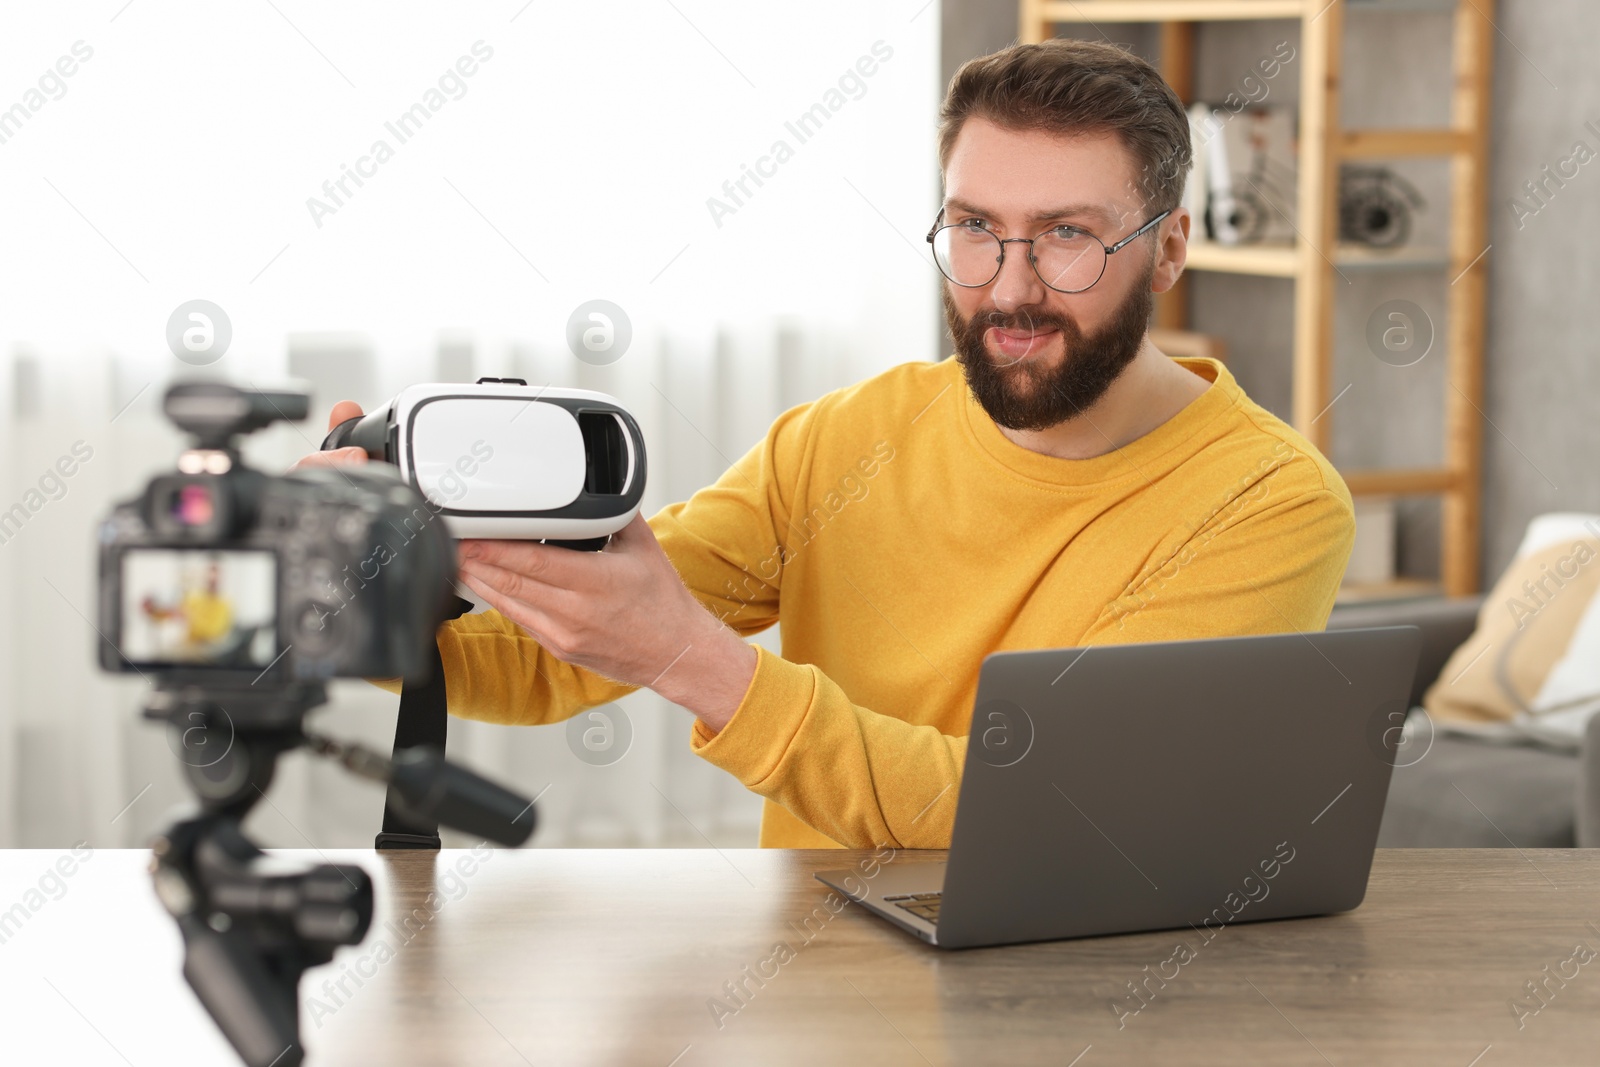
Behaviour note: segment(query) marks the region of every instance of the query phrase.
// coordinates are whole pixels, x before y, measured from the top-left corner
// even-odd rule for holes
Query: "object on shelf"
[[[1190,242],[1203,239],[1206,229],[1206,210],[1209,186],[1207,175],[1209,164],[1209,142],[1217,129],[1216,122],[1222,120],[1213,113],[1211,106],[1203,103],[1194,103],[1188,109],[1191,144],[1191,167],[1187,175],[1185,187],[1180,204],[1190,212],[1194,228]]]
[[[1347,165],[1341,167],[1339,189],[1339,237],[1341,241],[1382,249],[1397,248],[1405,244],[1410,235],[1413,213],[1423,208],[1426,204],[1416,187],[1388,167]]]
[[[1344,576],[1345,583],[1354,586],[1372,586],[1393,581],[1396,576],[1396,504],[1391,496],[1361,496],[1354,499],[1355,521],[1355,540]]]
[[[1208,238],[1224,245],[1290,241],[1295,237],[1296,189],[1296,156],[1293,111],[1278,105],[1233,109],[1200,104],[1191,108],[1191,138],[1198,146],[1194,181],[1198,186],[1186,193],[1185,204],[1202,206]]]

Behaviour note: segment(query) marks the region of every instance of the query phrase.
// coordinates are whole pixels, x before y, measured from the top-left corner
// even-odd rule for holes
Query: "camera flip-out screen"
[[[160,548],[128,548],[122,555],[122,600],[120,652],[134,666],[254,669],[265,669],[278,657],[276,555],[268,550]]]

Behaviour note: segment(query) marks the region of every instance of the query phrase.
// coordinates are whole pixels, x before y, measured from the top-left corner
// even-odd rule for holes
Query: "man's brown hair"
[[[939,152],[941,174],[945,171],[958,134],[967,119],[976,116],[1012,130],[1038,130],[1061,135],[1114,133],[1132,156],[1139,194],[1153,213],[1178,207],[1192,158],[1189,122],[1181,101],[1155,68],[1130,52],[1107,43],[1057,37],[1039,44],[1019,44],[966,62],[951,81],[940,115]]]

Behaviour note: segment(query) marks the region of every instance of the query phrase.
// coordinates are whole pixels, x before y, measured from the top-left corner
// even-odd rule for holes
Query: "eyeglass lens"
[[[1070,227],[1057,227],[1037,237],[1032,246],[1036,270],[1045,284],[1058,291],[1075,292],[1091,287],[1102,274],[1105,263],[1105,248],[1096,238]],[[975,287],[986,285],[999,274],[1003,249],[999,237],[990,231],[977,226],[953,225],[942,228],[935,233],[933,247],[937,264],[946,277],[960,286]]]

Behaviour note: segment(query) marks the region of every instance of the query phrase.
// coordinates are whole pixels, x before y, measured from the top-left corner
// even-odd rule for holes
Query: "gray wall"
[[[1600,248],[1600,157],[1547,197],[1550,205],[1518,221],[1509,204],[1547,163],[1553,167],[1583,141],[1600,156],[1600,79],[1590,43],[1600,31],[1600,6],[1589,0],[1500,0],[1496,46],[1491,163],[1488,333],[1484,438],[1485,478],[1483,581],[1490,584],[1509,559],[1530,517],[1551,509],[1600,511],[1600,476],[1590,472],[1600,447],[1600,420],[1588,417],[1600,404],[1600,362],[1589,353],[1600,328]],[[1446,271],[1366,272],[1345,271],[1348,282],[1337,279],[1335,391],[1352,386],[1325,417],[1333,420],[1332,458],[1341,466],[1419,466],[1441,458]],[[1347,14],[1344,122],[1347,126],[1422,126],[1448,123],[1450,19],[1441,14],[1354,12]],[[1233,370],[1251,396],[1282,417],[1289,417],[1292,286],[1289,281],[1194,273],[1191,286],[1194,327],[1226,338]],[[1297,21],[1204,24],[1198,38],[1197,95],[1219,100],[1282,40],[1298,45]],[[991,0],[944,0],[942,55],[946,80],[965,59],[1012,43],[1017,33],[1016,4]],[[1406,369],[1380,363],[1365,346],[1365,322],[1378,306],[1390,299],[1408,299],[1422,308],[1441,331],[1428,357]],[[1402,500],[1401,572],[1429,576],[1437,569],[1438,506],[1429,498]],[[1412,238],[1418,246],[1443,242],[1449,201],[1447,167],[1438,161],[1402,161],[1393,166],[1418,187],[1427,201]],[[1100,24],[1103,35],[1154,60],[1158,49],[1152,27]],[[1269,84],[1268,103],[1298,103],[1299,59]]]

